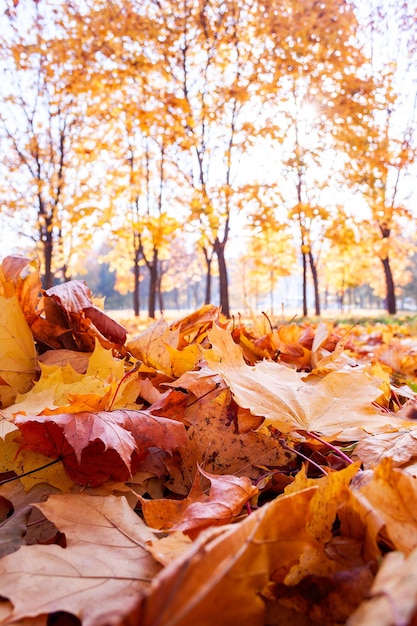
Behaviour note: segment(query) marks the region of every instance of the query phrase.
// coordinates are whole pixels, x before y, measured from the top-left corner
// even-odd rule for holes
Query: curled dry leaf
[[[124,345],[127,334],[126,330],[118,323],[94,306],[89,289],[85,283],[76,279],[53,287],[43,292],[42,305],[42,313],[31,325],[33,336],[40,345],[56,349],[67,349],[92,352],[97,338],[104,347],[120,351]]]
[[[196,475],[194,483],[188,496],[183,500],[165,498],[158,500],[147,500],[140,498],[146,523],[151,527],[160,530],[174,530],[181,531],[194,539],[205,527],[228,524],[235,520],[246,503],[254,496],[258,494],[258,490],[248,478],[223,474],[219,476],[208,473],[199,468],[199,472],[210,482],[211,486],[207,494],[200,485],[200,476]]]

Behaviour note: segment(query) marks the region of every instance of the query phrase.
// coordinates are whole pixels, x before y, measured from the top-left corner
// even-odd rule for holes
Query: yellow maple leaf
[[[126,391],[123,395],[124,386],[119,390],[119,384],[124,375],[124,363],[119,359],[113,358],[111,350],[104,349],[97,340],[95,348],[89,359],[86,374],[81,374],[74,370],[70,364],[62,365],[48,365],[40,364],[41,376],[29,392],[17,395],[16,402],[7,409],[7,415],[24,414],[51,414],[63,411],[67,412],[98,411],[108,409],[113,403],[114,396],[117,392],[121,394],[126,402]],[[130,388],[128,399],[135,397],[135,391]],[[132,382],[127,379],[125,387]]]
[[[51,458],[33,451],[21,450],[16,431],[10,433],[2,440],[0,440],[0,473],[13,471],[19,476],[21,476],[20,480],[26,490],[28,490],[38,483],[47,483],[59,489],[64,492],[70,491],[74,484],[65,470],[62,462],[54,462]],[[21,475],[31,472],[33,472],[26,476]]]
[[[1,407],[5,408],[13,403],[17,393],[26,391],[30,388],[36,373],[36,352],[34,340],[16,295],[8,297],[0,296],[0,399]]]

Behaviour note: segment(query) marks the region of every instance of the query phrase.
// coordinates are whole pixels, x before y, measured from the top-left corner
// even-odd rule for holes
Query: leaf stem
[[[120,380],[113,395],[113,397],[111,401],[109,406],[108,411],[111,411],[113,407],[115,401],[120,390],[122,384],[129,376],[138,371],[138,370],[140,366],[140,361],[136,361],[133,367],[127,372],[126,372]]]
[[[280,439],[279,442],[282,447],[287,450],[299,456],[312,465],[325,475],[329,474],[328,473],[328,472],[325,468],[321,466],[305,455],[298,450],[287,445],[283,439]]]
[[[345,461],[347,465],[353,464],[353,463],[352,459],[336,446],[324,440],[312,432],[308,431],[306,431],[307,435],[310,436],[320,442],[327,447],[336,453],[341,458]]]

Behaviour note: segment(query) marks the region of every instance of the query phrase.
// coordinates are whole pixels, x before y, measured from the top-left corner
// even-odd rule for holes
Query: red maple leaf
[[[153,448],[163,449],[170,453],[185,442],[185,429],[183,424],[177,421],[152,415],[145,411],[119,410],[117,411],[92,413],[86,412],[72,414],[68,413],[34,416],[19,416],[14,420],[22,435],[21,449],[31,450],[62,461],[68,474],[74,482],[96,486],[108,479],[125,482],[134,474]]]

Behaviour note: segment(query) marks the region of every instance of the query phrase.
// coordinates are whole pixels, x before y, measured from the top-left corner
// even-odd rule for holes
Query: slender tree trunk
[[[164,301],[162,289],[161,287],[162,283],[162,271],[157,272],[157,295],[159,308],[161,316],[163,315],[165,307],[164,306]]]
[[[219,275],[220,297],[220,304],[223,314],[228,318],[230,318],[229,298],[228,291],[228,278],[226,262],[225,255],[225,248],[224,244],[216,240],[215,245],[215,251],[218,259]]]
[[[38,203],[38,225],[39,239],[42,245],[44,269],[42,280],[42,285],[44,289],[48,289],[52,287],[54,283],[54,275],[52,268],[53,255],[54,251],[53,246],[54,242],[53,237],[52,216],[48,211],[48,206],[44,201],[40,192],[37,197]]]
[[[140,316],[140,267],[139,262],[140,256],[139,251],[135,251],[134,268],[134,287],[133,298],[134,312],[135,316]]]
[[[310,249],[309,254],[309,260],[313,281],[314,290],[315,310],[315,315],[319,317],[321,313],[320,308],[320,300],[319,293],[318,276],[317,267],[311,251]]]
[[[150,318],[155,318],[156,304],[157,291],[158,283],[158,251],[154,247],[153,256],[153,261],[149,264],[150,278],[149,292],[148,305],[148,314]]]
[[[211,270],[212,259],[212,255],[209,254],[207,249],[203,247],[203,251],[206,263],[206,276],[205,293],[205,297],[204,304],[211,304],[212,277]]]
[[[302,295],[303,315],[305,318],[308,314],[307,301],[307,257],[305,252],[302,252]]]
[[[397,310],[394,280],[390,263],[388,251],[385,256],[381,258],[384,272],[386,288],[386,309],[389,314],[392,315],[396,314]],[[390,235],[390,227],[385,224],[380,224],[380,229],[382,237],[383,243],[388,244]]]
[[[387,256],[381,259],[384,271],[385,280],[386,288],[386,308],[387,312],[391,315],[396,315],[397,310],[394,281],[392,271],[390,264],[389,257]]]

